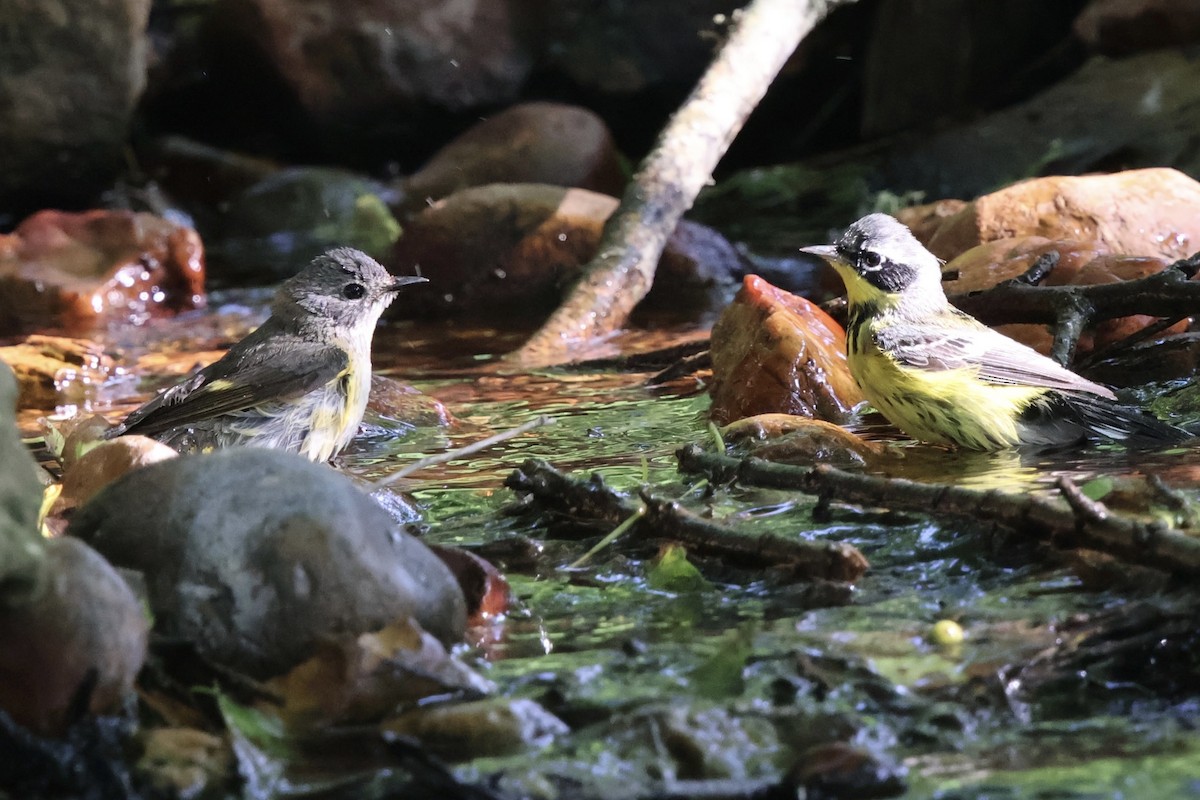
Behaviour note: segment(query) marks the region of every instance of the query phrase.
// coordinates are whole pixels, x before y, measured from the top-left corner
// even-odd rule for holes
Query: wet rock
[[[189,639],[207,656],[257,677],[279,674],[310,655],[316,642],[329,637],[378,629],[394,620],[410,617],[444,643],[458,641],[465,627],[464,599],[451,573],[421,542],[399,530],[383,510],[356,488],[350,478],[291,454],[259,448],[234,448],[225,451],[177,458],[134,471],[105,489],[74,515],[68,533],[89,541],[118,565],[144,572],[157,627],[161,634]]]
[[[564,723],[533,700],[518,698],[493,698],[463,703],[447,703],[409,711],[384,723],[384,729],[393,733],[417,738],[426,749],[440,757],[455,761],[466,761],[482,757],[509,755],[528,747],[543,747],[551,743],[554,737],[568,733],[569,729]]]
[[[62,491],[52,510],[51,514],[59,514],[86,503],[106,486],[134,470],[178,456],[175,450],[162,443],[144,436],[128,435],[100,442],[65,467],[62,480]]]
[[[326,250],[344,246],[360,249],[377,259],[386,257],[401,230],[383,199],[388,191],[379,183],[345,170],[317,167],[296,167],[275,172],[228,201],[223,218],[226,222],[209,238],[211,271],[214,277],[238,283],[273,284],[289,278]]]
[[[467,602],[468,626],[478,625],[504,615],[508,610],[512,600],[510,586],[501,572],[492,564],[474,553],[455,547],[431,545],[431,549],[447,566],[458,581]]]
[[[1192,0],[1092,0],[1077,17],[1073,26],[1076,34],[1091,50],[1110,56],[1122,56],[1137,52],[1190,44],[1200,41],[1200,7]]]
[[[952,199],[946,199],[933,202],[905,208],[897,210],[894,216],[907,227],[920,242],[927,245],[929,241],[946,219],[962,211],[967,205],[967,201]]]
[[[584,190],[533,184],[495,184],[456,192],[411,220],[389,263],[397,273],[420,270],[431,282],[419,288],[428,302],[405,304],[405,313],[434,314],[470,314],[485,317],[513,316],[523,320],[555,309],[563,291],[597,249],[602,226],[618,205],[615,198]],[[742,261],[732,246],[714,231],[683,221],[668,242],[658,268],[655,285],[639,309],[665,308],[681,312],[706,308],[723,299]]]
[[[265,61],[270,71],[287,87],[327,140],[361,141],[373,131],[393,131],[413,125],[427,107],[457,111],[484,106],[494,107],[512,101],[529,72],[532,60],[519,40],[509,3],[447,3],[436,0],[415,0],[403,3],[326,0],[306,3],[301,14],[288,0],[227,0],[218,3],[211,21],[237,48],[251,51]]]
[[[445,427],[454,423],[454,417],[445,404],[436,398],[426,394],[408,384],[380,375],[373,375],[367,407],[369,411],[386,419],[412,426],[431,427]]]
[[[38,532],[37,522],[42,498],[42,487],[37,476],[37,467],[31,455],[22,443],[17,427],[14,412],[17,395],[17,384],[12,369],[0,362],[0,604],[24,602],[40,582],[43,569],[43,541]]]
[[[13,369],[19,386],[18,406],[28,408],[50,409],[62,405],[84,405],[94,399],[95,389],[105,381],[113,369],[113,361],[98,344],[89,340],[34,335],[15,345],[0,348],[0,359]]]
[[[711,417],[720,425],[755,414],[782,413],[842,421],[863,398],[846,365],[844,331],[821,310],[805,299],[783,292],[755,276],[747,276],[736,298],[717,321],[712,334],[713,383]]]
[[[586,109],[557,103],[533,102],[511,107],[474,126],[442,148],[421,169],[401,182],[405,198],[402,204],[407,216],[420,212],[430,203],[465,188],[496,183],[516,184],[530,183],[586,189],[612,195],[620,194],[625,183],[611,134],[601,117]]]
[[[768,413],[740,419],[725,426],[721,431],[726,442],[735,444],[748,455],[777,462],[810,465],[814,463],[832,463],[836,465],[863,465],[879,457],[884,451],[882,445],[864,439],[833,423],[789,414]]]
[[[1117,255],[1107,252],[1107,247],[1097,242],[1053,241],[1037,235],[1017,238],[993,240],[968,250],[946,265],[945,273],[952,278],[944,281],[944,288],[949,295],[979,291],[1025,274],[1041,256],[1051,252],[1058,253],[1059,261],[1040,283],[1050,286],[1103,284],[1137,279],[1162,271],[1170,264],[1162,258]],[[1111,345],[1159,320],[1146,314],[1101,321],[1087,328],[1078,339],[1077,352],[1083,354]],[[1046,325],[997,325],[998,330],[1044,353],[1049,353],[1054,338]],[[1187,328],[1187,322],[1181,322],[1169,332],[1181,332]]]
[[[87,0],[63,0],[53,3],[6,3],[1,15],[4,27],[0,49],[0,122],[0,153],[4,153],[4,168],[0,170],[0,209],[27,212],[40,207],[86,202],[109,183],[124,165],[123,154],[133,110],[145,84],[147,47],[144,36],[152,0],[117,0],[100,4]]]
[[[71,330],[84,330],[103,322],[126,321],[140,323],[153,316],[204,307],[204,249],[195,231],[149,213],[98,210],[80,213],[42,211],[22,222],[11,235],[0,235],[0,335],[59,326]]]
[[[1153,168],[1103,175],[1046,177],[1022,182],[978,198],[942,223],[929,240],[929,249],[946,261],[983,242],[1027,236],[1095,242],[1107,252],[1175,260],[1186,257],[1200,247],[1200,218],[1194,211],[1200,204],[1200,183],[1174,169]]]
[[[140,605],[128,586],[102,557],[80,540],[54,538],[46,543],[45,582],[28,603],[0,606],[0,670],[0,706],[19,723],[41,735],[59,735],[72,721],[71,712],[114,713],[128,696],[146,653],[147,625]],[[74,707],[81,699],[86,701],[82,708]]]

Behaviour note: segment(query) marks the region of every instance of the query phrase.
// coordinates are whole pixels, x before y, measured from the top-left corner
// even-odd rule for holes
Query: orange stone
[[[863,398],[847,367],[845,335],[841,327],[814,303],[777,288],[754,275],[745,277],[742,289],[714,326],[712,337],[713,382],[711,416],[719,425],[756,414],[785,413],[833,421],[843,421]]]

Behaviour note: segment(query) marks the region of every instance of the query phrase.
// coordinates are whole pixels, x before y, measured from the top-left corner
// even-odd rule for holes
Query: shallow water
[[[1084,620],[1143,601],[1136,590],[1090,591],[1062,562],[1021,540],[976,523],[938,524],[916,515],[834,506],[830,520],[813,520],[813,497],[737,486],[706,496],[696,477],[678,474],[673,453],[683,443],[708,440],[705,394],[646,389],[647,373],[565,370],[505,375],[497,354],[516,345],[522,333],[392,324],[377,336],[376,368],[443,400],[459,422],[449,429],[422,428],[373,415],[337,466],[364,479],[380,477],[410,462],[550,413],[558,422],[459,462],[428,468],[395,484],[423,506],[428,540],[475,549],[505,570],[517,601],[507,618],[476,632],[459,654],[496,684],[499,695],[536,698],[573,727],[549,748],[457,764],[461,777],[489,781],[514,795],[600,797],[663,793],[683,779],[776,781],[809,745],[832,737],[850,741],[908,782],[908,797],[1005,798],[1200,797],[1199,690],[1160,692],[1158,680],[1116,682],[1105,665],[1054,692],[1020,686],[1020,667],[1050,651]],[[619,490],[647,486],[744,531],[850,542],[873,564],[844,606],[820,607],[804,584],[694,558],[702,577],[685,587],[664,587],[654,572],[659,546],[627,535],[580,568],[568,567],[605,532],[565,532],[539,518],[500,513],[516,497],[502,486],[507,474],[528,457],[544,458],[566,472],[597,472]],[[899,442],[884,471],[912,479],[1023,492],[1051,492],[1059,474],[1081,483],[1153,473],[1196,496],[1196,449],[1136,455],[1117,447],[1037,454],[962,454]],[[158,382],[113,382],[96,401],[129,408]],[[928,640],[933,623],[955,619],[966,632],[962,644],[938,646]],[[629,335],[616,346],[649,349],[696,332],[677,331],[670,335]],[[129,356],[173,342],[176,330],[167,325],[146,340],[127,344]],[[668,728],[695,749],[691,762],[647,733]],[[876,424],[861,427],[873,438],[889,435]],[[1200,655],[1183,665],[1195,671]]]

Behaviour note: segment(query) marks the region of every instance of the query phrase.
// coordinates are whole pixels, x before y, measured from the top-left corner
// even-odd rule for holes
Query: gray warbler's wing
[[[179,384],[160,394],[133,412],[119,425],[108,433],[110,437],[131,433],[154,436],[165,431],[271,402],[285,402],[305,394],[338,378],[349,367],[349,356],[344,350],[329,344],[309,342],[293,337],[274,337],[257,341],[243,340],[220,359]]]
[[[1089,394],[1115,400],[1115,395],[1105,387],[1081,377],[1034,350],[995,331],[956,309],[947,313],[921,323],[896,323],[873,331],[878,346],[900,363],[911,367],[935,370],[976,369],[978,378],[995,384],[1022,385]]]

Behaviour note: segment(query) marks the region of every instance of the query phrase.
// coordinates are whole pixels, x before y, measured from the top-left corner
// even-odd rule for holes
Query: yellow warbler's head
[[[851,304],[897,302],[902,298],[938,302],[945,302],[941,281],[940,261],[921,244],[904,225],[886,214],[874,213],[860,219],[849,227],[833,246],[804,247],[801,251],[823,258],[837,271],[844,281]]]

